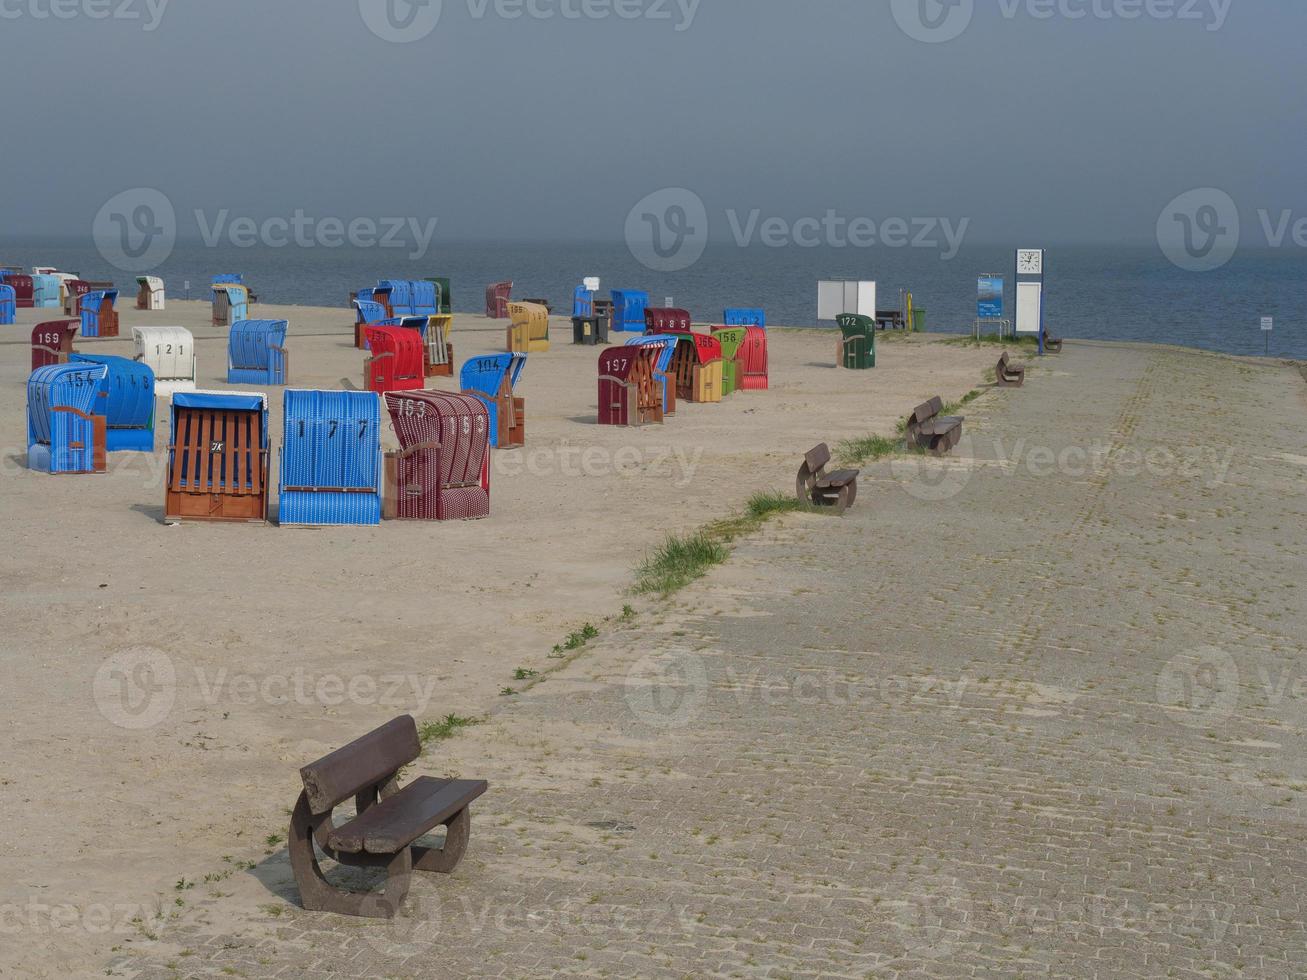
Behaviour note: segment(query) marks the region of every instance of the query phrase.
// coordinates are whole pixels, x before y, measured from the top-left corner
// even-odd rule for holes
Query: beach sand
[[[0,412],[9,420],[3,445],[3,620],[3,716],[9,742],[0,776],[8,806],[0,837],[7,860],[0,902],[22,926],[20,943],[6,943],[0,961],[29,975],[103,974],[96,958],[145,937],[153,922],[184,909],[194,877],[276,850],[299,786],[297,768],[398,714],[480,716],[504,701],[500,689],[521,685],[514,671],[546,671],[554,646],[575,630],[647,604],[630,596],[634,566],[665,537],[737,512],[754,491],[791,492],[802,453],[818,442],[894,432],[896,421],[932,394],[951,401],[978,386],[997,353],[947,344],[939,334],[882,342],[876,371],[835,370],[833,332],[770,330],[771,390],[738,393],[719,405],[684,405],[662,426],[625,430],[595,425],[596,348],[571,346],[569,321],[554,318],[552,351],[532,356],[517,393],[527,400],[526,448],[494,453],[490,519],[465,523],[388,522],[377,528],[285,529],[261,525],[161,524],[168,405],[160,400],[155,455],[113,453],[108,475],[54,477],[26,471],[24,410],[30,327],[57,312],[22,310],[0,346]],[[352,314],[345,309],[257,306],[255,317],[288,319],[291,387],[362,387],[363,354],[352,345]],[[164,312],[140,312],[120,303],[121,338],[78,341],[79,351],[132,355],[132,325],[182,325],[196,335],[200,388],[225,389],[225,331],[209,325],[209,304],[171,300]],[[459,313],[453,335],[457,359],[504,350],[504,322]],[[174,677],[117,678],[113,666],[163,653]],[[275,465],[281,425],[281,394],[269,388]],[[121,698],[149,727],[122,727]],[[113,929],[89,927],[106,909]],[[431,379],[430,387],[454,388],[451,379]]]

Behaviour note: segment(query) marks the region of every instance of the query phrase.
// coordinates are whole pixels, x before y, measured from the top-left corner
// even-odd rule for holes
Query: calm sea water
[[[669,297],[701,321],[716,320],[726,306],[763,306],[774,324],[816,327],[816,281],[823,278],[875,279],[881,308],[898,306],[899,289],[909,289],[928,312],[929,330],[970,332],[976,314],[976,276],[992,272],[1007,277],[1006,310],[1013,313],[1012,249],[969,245],[947,262],[935,252],[917,249],[747,248],[713,244],[692,269],[672,274],[653,273],[637,262],[623,244],[495,245],[481,243],[434,247],[420,261],[409,260],[407,249],[239,248],[180,243],[156,273],[164,277],[170,296],[184,297],[183,281],[191,280],[190,298],[207,297],[207,281],[217,272],[242,272],[265,303],[344,306],[349,292],[384,278],[452,277],[455,310],[474,313],[484,309],[484,287],[493,280],[513,279],[515,297],[546,297],[560,310],[570,310],[571,291],[584,275],[600,275],[604,288],[646,289],[657,306]],[[1172,265],[1154,248],[1077,247],[1052,248],[1047,255],[1046,312],[1051,333],[1065,337],[1170,343],[1238,354],[1263,354],[1266,338],[1259,328],[1260,316],[1275,316],[1270,354],[1307,360],[1307,253],[1302,250],[1242,250],[1222,269],[1204,275],[1185,272]],[[0,264],[20,266],[49,265],[95,279],[112,280],[134,291],[134,276],[117,271],[85,241],[12,242],[0,242]]]

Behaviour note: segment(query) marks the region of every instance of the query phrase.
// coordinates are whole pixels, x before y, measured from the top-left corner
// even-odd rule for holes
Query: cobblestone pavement
[[[969,407],[968,435],[953,461],[883,461],[866,469],[857,506],[843,520],[791,515],[739,546],[732,560],[666,606],[653,606],[422,763],[426,770],[488,777],[493,787],[475,809],[470,855],[452,877],[417,881],[406,916],[389,925],[300,912],[281,852],[256,869],[265,904],[218,897],[161,932],[158,943],[117,953],[112,971],[143,976],[486,977],[604,976],[869,977],[1289,977],[1307,972],[1307,761],[1303,733],[1307,704],[1307,493],[1307,388],[1295,370],[1172,351],[1078,344],[1033,372],[1025,390],[990,392]]]

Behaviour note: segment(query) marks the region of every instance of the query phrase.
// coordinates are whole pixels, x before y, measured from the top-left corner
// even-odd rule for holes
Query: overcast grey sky
[[[68,0],[0,0],[0,75],[6,100],[0,235],[86,234],[104,201],[128,187],[158,187],[176,204],[182,237],[196,236],[195,208],[260,218],[293,215],[439,217],[441,238],[620,240],[631,205],[658,188],[684,185],[718,209],[795,217],[821,214],[970,217],[972,241],[999,241],[1021,233],[1051,242],[1149,240],[1162,205],[1190,187],[1216,186],[1252,215],[1260,207],[1306,215],[1307,85],[1307,4],[1297,0],[977,0],[967,23],[967,0],[951,11],[934,0],[709,0],[606,0],[533,0],[535,15],[514,0],[443,0],[435,30],[410,44],[387,41],[377,33],[424,31],[433,8],[409,8],[405,0],[174,0]],[[937,15],[953,40],[928,44],[911,36],[912,11],[923,3],[927,25]]]

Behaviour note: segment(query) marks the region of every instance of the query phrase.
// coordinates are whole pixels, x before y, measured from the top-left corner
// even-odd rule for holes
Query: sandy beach
[[[161,524],[167,403],[160,400],[155,455],[114,453],[105,476],[55,478],[26,470],[23,421],[30,327],[55,311],[22,310],[0,346],[0,400],[11,423],[4,453],[6,557],[3,715],[13,749],[3,768],[6,797],[19,801],[0,835],[11,862],[0,905],[23,909],[23,942],[0,959],[60,977],[142,934],[143,925],[110,932],[51,928],[30,904],[115,909],[174,907],[177,883],[224,867],[222,858],[261,859],[267,835],[283,833],[300,766],[397,714],[482,716],[508,700],[500,691],[525,686],[514,675],[556,667],[549,654],[573,631],[652,604],[629,596],[634,566],[665,537],[734,514],[755,491],[791,491],[801,454],[817,442],[893,432],[897,420],[931,394],[954,400],[980,384],[996,353],[948,345],[940,335],[898,337],[882,343],[876,371],[836,371],[832,333],[777,329],[770,331],[771,390],[740,393],[717,405],[685,405],[662,426],[623,430],[595,425],[596,348],[571,346],[569,321],[554,319],[552,351],[532,356],[518,391],[527,401],[526,449],[494,453],[491,519],[467,523],[388,522],[377,528],[298,529],[247,525]],[[255,316],[289,319],[291,387],[362,386],[363,353],[352,347],[352,315],[345,309],[258,306]],[[78,350],[130,355],[132,325],[182,325],[197,337],[199,387],[225,389],[225,331],[211,326],[208,303],[171,301],[164,312],[137,312],[120,303],[122,338],[78,341]],[[453,338],[458,359],[503,350],[504,322],[459,314]],[[162,653],[173,677],[147,679],[139,691],[114,671]],[[269,388],[274,449],[280,442],[281,393]]]

